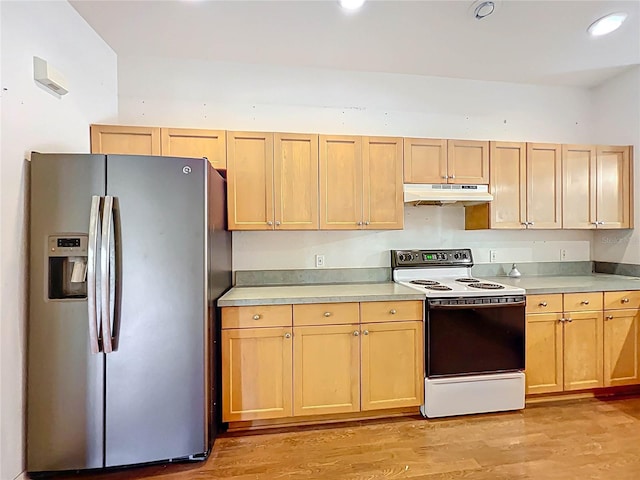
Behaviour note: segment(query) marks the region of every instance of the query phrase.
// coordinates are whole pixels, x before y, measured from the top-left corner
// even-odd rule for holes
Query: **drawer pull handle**
[[[390,311],[390,315],[391,314],[393,315],[397,313],[396,309],[391,309]]]
[[[624,303],[629,303],[630,299],[628,298],[622,298],[621,302]]]
[[[255,314],[254,316],[253,314],[253,319],[255,320],[259,320],[261,317],[261,315],[259,314]]]
[[[268,226],[272,226],[273,224],[273,222],[272,221],[268,221],[266,222]]]
[[[589,305],[590,301],[589,303],[589,300],[585,300],[580,303],[583,305]]]
[[[324,312],[324,317],[330,317],[332,315],[331,312]]]
[[[287,333],[289,332],[285,333],[284,337],[287,339],[291,338],[291,333]]]
[[[607,320],[612,320],[613,318],[613,316],[611,315],[609,315],[607,316],[606,317]]]
[[[563,323],[567,321],[566,320],[565,318],[561,318],[560,317],[559,322]]]
[[[566,321],[570,323],[570,322],[574,321],[570,318],[566,319]]]
[[[541,307],[547,307],[548,303],[547,305],[547,302],[543,301],[544,302],[540,302],[539,305]]]
[[[369,334],[368,330],[364,330],[363,333],[363,335],[369,335]]]
[[[359,336],[359,330],[358,332],[357,330],[353,332],[353,336],[357,336],[355,337]]]

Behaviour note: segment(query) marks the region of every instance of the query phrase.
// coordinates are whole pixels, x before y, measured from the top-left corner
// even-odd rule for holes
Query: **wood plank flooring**
[[[432,420],[413,417],[347,423],[320,427],[304,427],[246,434],[225,434],[217,439],[212,453],[206,462],[154,466],[104,474],[75,475],[67,478],[105,480],[155,479],[170,480],[275,480],[279,479],[296,480],[448,479],[507,480],[519,479],[562,480],[579,479],[640,480],[640,397],[578,400],[534,405],[523,411]]]

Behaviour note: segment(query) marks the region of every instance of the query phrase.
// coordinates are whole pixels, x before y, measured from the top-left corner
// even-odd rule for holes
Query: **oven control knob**
[[[459,259],[460,258],[460,254],[459,253],[455,253],[454,256],[455,259]]]
[[[412,260],[413,255],[410,253],[405,253],[400,256],[400,260],[403,261],[407,262]]]

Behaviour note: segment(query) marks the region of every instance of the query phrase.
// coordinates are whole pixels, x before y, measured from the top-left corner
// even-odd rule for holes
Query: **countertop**
[[[376,283],[316,285],[286,286],[242,287],[234,287],[220,298],[217,303],[219,307],[236,306],[291,304],[342,302],[380,301],[403,300],[424,300],[425,295],[418,291],[392,282]]]
[[[602,291],[633,290],[640,290],[640,278],[609,274],[601,274],[595,273],[590,275],[562,276],[523,276],[519,278],[513,278],[504,276],[496,277],[482,277],[488,280],[525,289],[527,294],[566,293],[579,292]]]

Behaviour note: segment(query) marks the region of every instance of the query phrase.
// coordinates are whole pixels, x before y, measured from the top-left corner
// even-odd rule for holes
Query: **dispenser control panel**
[[[48,246],[49,256],[86,256],[87,252],[88,240],[87,235],[83,234],[77,235],[61,235],[49,236],[48,241]]]

